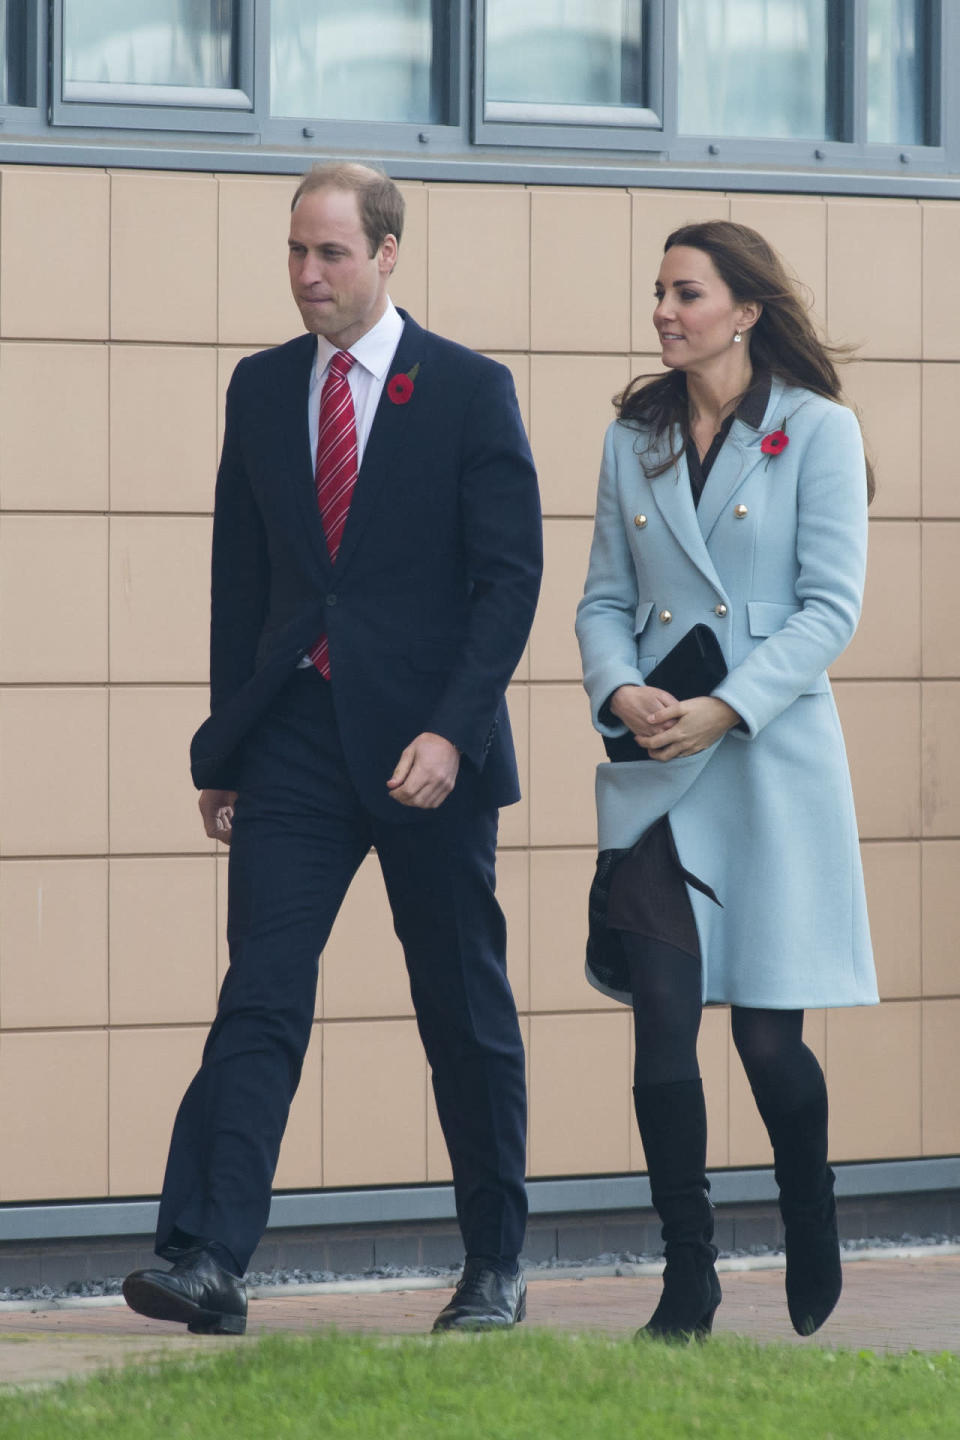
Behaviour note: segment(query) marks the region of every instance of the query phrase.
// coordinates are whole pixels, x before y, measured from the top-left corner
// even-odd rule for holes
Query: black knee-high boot
[[[795,1330],[802,1335],[812,1335],[830,1315],[842,1292],[842,1279],[833,1172],[827,1162],[828,1103],[825,1085],[819,1095],[795,1110],[779,1110],[770,1096],[755,1096],[774,1150],[775,1176],[780,1192],[780,1209],[785,1228],[786,1288],[789,1314]]]
[[[634,1087],[635,1110],[647,1163],[653,1203],[661,1219],[666,1261],[661,1299],[650,1321],[639,1333],[665,1339],[704,1338],[710,1331],[722,1295],[715,1268],[716,1248],[712,1243],[713,1214],[705,1171],[706,1147],[706,1116],[701,1079]]]

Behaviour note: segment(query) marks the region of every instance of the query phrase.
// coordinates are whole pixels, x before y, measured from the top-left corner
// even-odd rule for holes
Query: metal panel
[[[315,1226],[410,1223],[455,1219],[453,1186],[442,1185],[280,1194],[273,1198],[268,1228],[274,1230]],[[156,1225],[157,1201],[141,1200],[53,1205],[0,1206],[0,1242],[150,1234]],[[650,1207],[649,1184],[644,1174],[529,1181],[530,1215],[575,1215]],[[836,1165],[837,1193],[844,1197],[873,1197],[960,1190],[960,1156]],[[711,1171],[713,1203],[727,1205],[775,1201],[778,1192],[771,1169]]]

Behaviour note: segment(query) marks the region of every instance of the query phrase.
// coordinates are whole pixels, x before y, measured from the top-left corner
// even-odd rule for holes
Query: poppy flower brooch
[[[785,450],[789,443],[789,438],[786,432],[786,417],[780,427],[763,437],[760,448],[762,453],[769,458],[778,456]]]
[[[389,379],[387,385],[387,396],[394,405],[406,405],[412,397],[414,392],[414,383],[420,367],[419,362],[407,372],[396,374]]]

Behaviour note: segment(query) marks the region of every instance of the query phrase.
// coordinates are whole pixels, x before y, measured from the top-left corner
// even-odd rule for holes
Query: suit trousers
[[[459,785],[437,811],[385,822],[362,806],[345,767],[329,684],[312,668],[296,671],[246,742],[229,862],[229,965],[199,1070],[184,1096],[174,1124],[158,1220],[156,1253],[171,1259],[196,1240],[221,1243],[245,1270],[267,1223],[272,1183],[290,1104],[298,1085],[314,1013],[319,957],[352,878],[371,846],[376,848],[405,961],[419,1030],[430,1065],[438,1112],[453,1168],[457,1214],[467,1254],[512,1262],[520,1251],[526,1222],[525,1165],[526,1107],[524,1052],[513,996],[506,975],[504,918],[494,895],[497,812],[462,803]]]

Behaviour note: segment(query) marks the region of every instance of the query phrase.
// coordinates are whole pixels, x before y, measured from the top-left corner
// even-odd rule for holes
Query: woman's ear
[[[763,307],[760,302],[746,302],[739,307],[739,316],[738,325],[739,329],[745,331],[751,329],[759,320]]]

